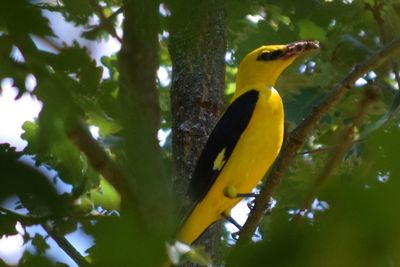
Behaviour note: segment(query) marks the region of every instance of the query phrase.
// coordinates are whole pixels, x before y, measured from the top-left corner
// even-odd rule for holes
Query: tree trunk
[[[211,131],[220,117],[224,108],[225,66],[224,58],[226,50],[225,15],[222,1],[216,0],[199,1],[195,3],[190,1],[180,0],[173,3],[171,7],[171,17],[169,50],[171,55],[173,72],[172,76],[171,99],[172,118],[173,152],[177,173],[177,177],[174,182],[174,186],[177,198],[181,200],[185,198],[188,183],[200,153]],[[201,242],[205,243],[209,253],[214,257],[220,242],[220,227],[215,227],[209,230]]]

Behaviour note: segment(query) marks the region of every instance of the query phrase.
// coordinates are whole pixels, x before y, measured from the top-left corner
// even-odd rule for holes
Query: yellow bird
[[[300,41],[284,45],[272,45],[262,46],[247,54],[240,64],[237,74],[236,83],[236,89],[232,102],[213,130],[200,156],[191,180],[189,191],[190,196],[195,204],[177,236],[177,240],[190,245],[212,224],[222,218],[242,199],[241,194],[250,193],[267,172],[280,151],[283,139],[284,129],[284,111],[281,97],[274,87],[276,81],[280,75],[297,57],[305,52],[318,48],[320,44],[316,41]]]

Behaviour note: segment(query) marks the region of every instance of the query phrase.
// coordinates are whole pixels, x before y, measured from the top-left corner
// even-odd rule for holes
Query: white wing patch
[[[226,162],[225,157],[226,148],[223,148],[218,154],[215,160],[214,161],[213,166],[213,170],[220,171]]]

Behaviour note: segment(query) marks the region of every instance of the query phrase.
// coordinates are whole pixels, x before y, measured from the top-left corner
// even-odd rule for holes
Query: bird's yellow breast
[[[248,126],[240,138],[238,146],[233,152],[232,159],[232,166],[226,166],[228,172],[240,169],[248,170],[248,173],[243,173],[243,177],[238,177],[233,180],[237,182],[237,185],[233,184],[239,192],[247,193],[251,191],[263,177],[275,159],[279,152],[282,144],[284,127],[284,115],[282,101],[278,93],[274,88],[271,87],[266,89],[260,90],[260,94],[252,117]],[[234,160],[237,158],[241,158],[241,160]]]
[[[225,162],[222,170],[212,187],[202,201],[198,203],[179,234],[178,239],[189,244],[193,242],[211,223],[216,221],[221,218],[221,214],[228,211],[240,201],[240,198],[230,198],[225,196],[225,192],[228,187],[234,188],[237,193],[250,193],[253,189],[263,177],[275,159],[279,152],[282,144],[284,127],[284,114],[282,101],[277,91],[273,87],[257,88],[260,94],[251,118],[245,130],[242,134],[227,162]]]
[[[217,201],[221,199],[221,194],[224,194],[224,190],[228,186],[234,187],[238,193],[250,193],[253,189],[263,177],[275,159],[279,152],[282,144],[284,127],[284,116],[282,100],[277,91],[271,87],[259,89],[259,97],[251,119],[246,129],[241,136],[232,154],[209,193],[210,201]],[[212,206],[219,210],[215,213],[220,213],[233,207],[241,199],[230,199],[225,196],[223,203],[214,203]]]

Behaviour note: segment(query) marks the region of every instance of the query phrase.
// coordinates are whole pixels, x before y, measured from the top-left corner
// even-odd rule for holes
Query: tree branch
[[[329,177],[345,154],[349,147],[354,141],[354,134],[357,128],[359,128],[367,116],[370,107],[376,100],[378,96],[376,92],[372,88],[368,88],[364,91],[364,95],[361,101],[360,101],[358,110],[355,116],[351,125],[343,130],[338,139],[340,143],[332,150],[326,163],[324,167],[316,178],[313,185],[311,189],[308,193],[300,209],[300,212],[297,213],[294,219],[299,220],[303,211],[307,210],[310,206],[315,196],[320,190],[326,182]]]
[[[115,12],[108,18],[104,15],[103,8],[99,5],[98,1],[91,0],[87,0],[92,8],[96,14],[99,18],[101,23],[110,34],[111,36],[115,38],[121,43],[122,43],[122,39],[118,35],[114,27],[111,23],[110,20],[114,18],[117,15],[124,9],[120,8]]]
[[[52,227],[48,226],[46,223],[42,223],[41,225],[44,229],[57,244],[67,255],[73,259],[78,266],[82,267],[86,267],[90,266],[90,264],[86,259],[85,257],[81,255],[79,251],[77,251],[75,247],[62,235],[60,235],[58,231]]]
[[[110,183],[119,193],[122,199],[122,203],[130,203],[130,205],[137,203],[136,197],[132,191],[130,185],[120,169],[99,144],[94,139],[87,128],[87,126],[81,121],[77,121],[69,130],[67,134],[70,139],[80,151],[84,153],[90,165]]]
[[[311,131],[325,114],[342,99],[345,94],[350,90],[357,79],[370,70],[378,67],[391,58],[391,56],[400,51],[400,39],[396,39],[363,62],[355,66],[342,81],[334,86],[331,91],[322,101],[319,105],[314,107],[311,113],[294,129],[285,143],[278,158],[274,164],[264,184],[261,189],[260,194],[256,199],[256,203],[249,216],[240,234],[240,237],[237,245],[239,246],[249,242],[256,228],[262,219],[265,208],[281,181],[283,175],[286,171],[291,161],[300,147],[304,142]]]
[[[5,217],[6,216],[10,217],[17,222],[18,221],[22,223],[22,225],[41,225],[48,234],[58,245],[74,262],[80,266],[85,267],[90,266],[89,262],[75,248],[63,235],[60,235],[58,231],[52,227],[48,226],[48,221],[53,219],[49,216],[30,216],[22,214],[17,213],[7,209],[0,207],[0,212],[3,212]]]

